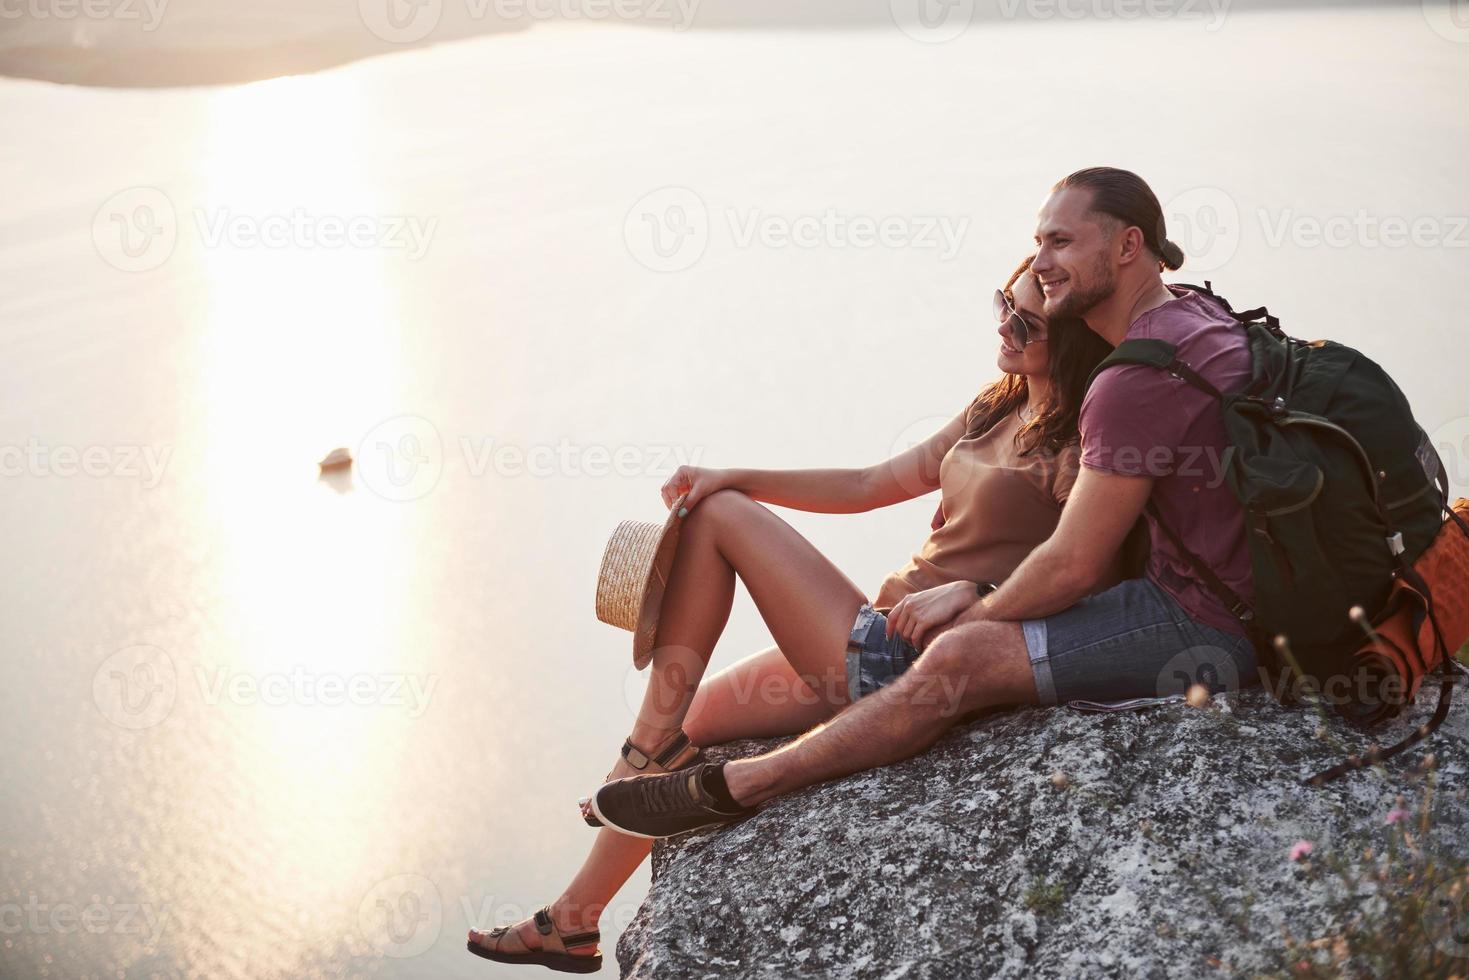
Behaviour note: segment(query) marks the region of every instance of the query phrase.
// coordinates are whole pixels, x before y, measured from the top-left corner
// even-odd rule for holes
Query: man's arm
[[[1143,511],[1152,489],[1154,477],[1121,475],[1083,466],[1063,510],[1055,533],[1029,555],[999,589],[980,600],[956,618],[951,625],[983,619],[1014,622],[1044,617],[1064,610],[1091,593],[1109,569],[1130,529]]]

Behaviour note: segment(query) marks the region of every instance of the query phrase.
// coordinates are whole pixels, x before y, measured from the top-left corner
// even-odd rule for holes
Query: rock
[[[1314,711],[1282,709],[1259,690],[1218,696],[1204,709],[1177,702],[1140,712],[1097,715],[1063,709],[1011,711],[958,727],[922,756],[780,797],[741,825],[656,843],[651,892],[616,949],[623,977],[1129,977],[1226,976],[1285,970],[1286,935],[1318,937],[1341,925],[1344,885],[1321,864],[1327,854],[1361,855],[1364,841],[1385,846],[1388,813],[1425,784],[1414,768],[1426,753],[1419,747],[1386,764],[1386,773],[1359,771],[1318,790],[1300,785],[1303,778],[1366,746],[1368,739],[1331,718],[1321,740]],[[1436,756],[1438,784],[1426,851],[1462,856],[1469,811],[1462,785],[1469,754],[1469,705],[1458,704],[1429,744]],[[745,741],[710,750],[715,759],[755,754],[780,742]],[[1430,680],[1410,716],[1411,724],[1425,720],[1439,692]],[[1373,734],[1386,744],[1409,731],[1409,720]],[[1292,846],[1313,840],[1315,854],[1292,863]]]
[[[353,461],[350,452],[346,447],[337,447],[330,451],[324,458],[319,461],[319,467],[324,471],[349,467]]]

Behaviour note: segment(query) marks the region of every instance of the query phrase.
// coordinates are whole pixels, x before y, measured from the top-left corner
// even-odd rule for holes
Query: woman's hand
[[[896,603],[887,616],[887,634],[890,638],[896,633],[920,651],[924,649],[924,643],[937,629],[945,626],[980,599],[975,584],[967,581],[959,581],[904,596]]]
[[[674,501],[682,494],[687,494],[683,507],[691,511],[701,499],[713,493],[729,487],[727,470],[681,465],[665,483],[660,490],[665,507],[671,507]]]

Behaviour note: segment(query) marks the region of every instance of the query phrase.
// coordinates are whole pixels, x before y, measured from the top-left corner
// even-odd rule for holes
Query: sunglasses
[[[1013,305],[1012,301],[1003,289],[996,289],[992,306],[993,314],[997,322],[1003,325],[1008,323],[1011,334],[1018,348],[1023,349],[1029,344],[1046,342],[1047,337],[1043,335],[1033,335],[1033,331],[1023,316],[1020,315]]]

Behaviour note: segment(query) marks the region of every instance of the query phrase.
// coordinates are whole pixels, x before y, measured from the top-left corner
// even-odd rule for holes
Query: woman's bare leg
[[[833,709],[798,676],[778,647],[771,647],[744,658],[700,684],[682,728],[696,745],[710,745],[745,738],[802,734],[833,715]],[[562,931],[595,928],[604,908],[650,852],[653,841],[603,829],[598,830],[591,851],[561,896],[552,905],[552,916]]]
[[[682,726],[695,744],[704,745],[743,736],[796,734],[825,719],[846,703],[845,646],[853,619],[866,597],[843,573],[777,515],[736,491],[722,491],[704,499],[686,519],[662,606],[648,690],[630,738],[637,745],[649,747]],[[598,831],[590,854],[566,890],[552,905],[552,916],[563,933],[595,928],[607,903],[647,855],[652,843],[604,828]],[[731,611],[736,573],[741,577],[778,645],[744,660],[700,686],[701,677]],[[539,947],[539,936],[528,919],[517,930],[526,946]],[[620,758],[611,777],[633,773]]]
[[[801,734],[833,716],[835,710],[798,675],[778,646],[772,646],[744,658],[714,675],[705,678],[698,688],[683,727],[695,745],[714,745],[743,738],[763,738]]]
[[[738,573],[778,646],[797,674],[833,709],[845,705],[845,647],[853,619],[866,597],[849,578],[779,516],[739,492],[724,490],[705,498],[687,518],[662,604],[647,693],[631,736],[636,745],[654,742],[680,727],[716,643],[728,620]]]

